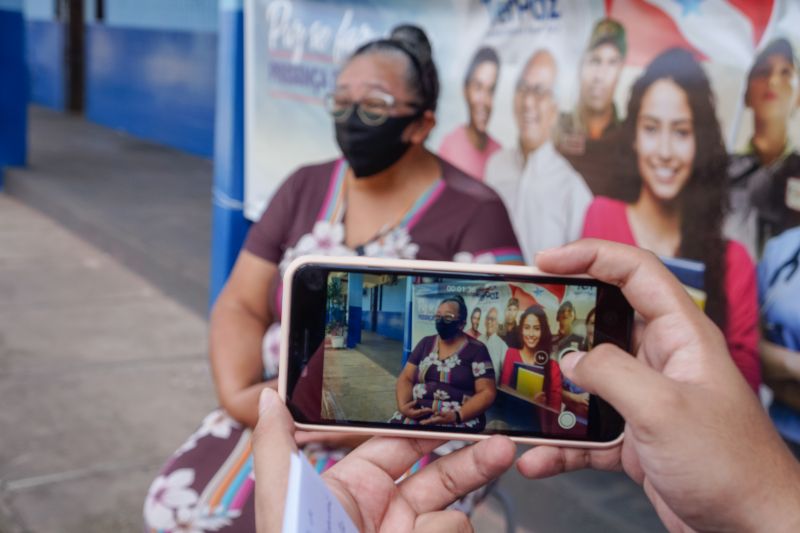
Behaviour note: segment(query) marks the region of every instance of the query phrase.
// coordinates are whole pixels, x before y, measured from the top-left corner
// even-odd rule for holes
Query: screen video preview
[[[590,395],[561,375],[559,361],[569,351],[591,349],[594,339],[597,286],[588,284],[543,284],[463,279],[454,277],[430,277],[342,272],[330,272],[327,281],[321,420],[326,421],[412,426],[467,432],[582,437],[587,435]]]

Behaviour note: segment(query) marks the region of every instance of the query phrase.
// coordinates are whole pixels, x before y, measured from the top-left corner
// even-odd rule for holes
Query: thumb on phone
[[[626,421],[635,425],[659,410],[663,397],[671,391],[670,380],[638,359],[611,344],[602,344],[587,352],[573,352],[565,355],[560,364],[562,373],[574,383],[590,393],[598,395],[614,407]]]

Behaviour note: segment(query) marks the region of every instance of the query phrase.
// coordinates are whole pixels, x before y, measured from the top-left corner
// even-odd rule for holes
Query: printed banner
[[[280,185],[297,167],[342,157],[326,104],[351,53],[368,40],[387,37],[399,23],[422,27],[431,42],[440,85],[435,127],[426,142],[427,148],[468,175],[492,188],[503,200],[524,258],[530,262],[537,251],[587,236],[646,247],[665,259],[709,316],[725,331],[733,357],[754,389],[759,385],[759,324],[765,320],[767,341],[796,350],[799,327],[793,311],[800,294],[793,290],[798,261],[797,229],[800,225],[800,155],[795,144],[800,137],[800,2],[793,0],[440,0],[374,1],[250,0],[246,2],[246,152],[245,214],[256,221]],[[498,312],[513,295],[509,286],[474,286],[465,295],[470,309],[498,303]],[[414,339],[433,332],[429,306],[436,298],[424,296],[415,311]],[[800,397],[795,380],[791,395],[779,384],[780,402]],[[376,245],[391,244],[391,235],[379,234]],[[440,287],[416,288],[435,296]],[[763,376],[770,381],[769,358]],[[789,422],[778,428],[787,436]],[[336,204],[343,214],[346,200]]]

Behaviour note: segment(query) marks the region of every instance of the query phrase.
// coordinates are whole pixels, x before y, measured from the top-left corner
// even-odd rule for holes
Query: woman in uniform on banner
[[[648,66],[632,88],[626,119],[620,132],[619,150],[621,179],[629,181],[638,192],[638,199],[629,204],[605,197],[597,197],[588,209],[582,236],[612,240],[646,248],[665,258],[683,258],[699,263],[703,270],[701,290],[705,292],[705,311],[724,332],[734,361],[752,388],[758,391],[760,372],[757,345],[759,339],[757,297],[754,266],[745,248],[738,242],[724,239],[722,232],[725,200],[726,172],[728,158],[715,112],[715,99],[705,72],[690,52],[682,49],[671,49],[657,56]]]
[[[503,203],[492,190],[429,152],[423,145],[434,125],[439,84],[429,42],[423,31],[410,25],[394,29],[390,38],[371,41],[357,49],[343,66],[328,104],[342,157],[332,161],[300,168],[281,185],[259,221],[253,225],[232,272],[212,311],[210,327],[210,355],[215,385],[221,408],[208,415],[200,428],[165,464],[146,497],[144,516],[147,529],[163,531],[254,531],[252,456],[250,452],[250,433],[258,418],[258,398],[263,388],[277,386],[281,276],[289,261],[304,254],[357,255],[437,260],[471,260],[521,264],[521,254]],[[360,440],[338,436],[305,448],[320,471],[330,466]]]
[[[783,37],[770,42],[757,56],[747,78],[745,105],[753,111],[753,134],[744,153],[733,156],[730,166],[730,193],[731,211],[725,226],[726,235],[743,241],[753,257],[759,257],[766,241],[770,238],[800,223],[800,156],[789,134],[790,121],[796,118],[795,112],[800,102],[800,66],[790,41]]]
[[[764,382],[773,391],[773,398],[768,411],[777,429],[796,457],[800,460],[800,225],[784,232],[768,241],[758,268],[759,301],[762,315],[763,338],[760,344]]]
[[[438,152],[439,156],[469,175],[483,181],[486,164],[490,156],[501,148],[500,144],[490,136],[487,130],[493,107],[495,90],[499,76],[500,62],[496,51],[490,47],[482,47],[474,54],[466,73],[463,85],[464,97],[469,115],[469,123],[459,126],[444,137]]]

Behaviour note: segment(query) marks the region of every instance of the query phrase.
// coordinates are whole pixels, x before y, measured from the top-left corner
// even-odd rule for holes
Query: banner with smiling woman
[[[255,220],[282,180],[300,165],[340,156],[325,98],[335,89],[338,68],[357,46],[406,22],[421,27],[430,38],[441,85],[434,129],[426,144],[464,173],[494,189],[508,211],[524,257],[530,262],[537,251],[588,235],[649,248],[663,258],[726,335],[733,358],[755,390],[760,382],[758,294],[754,266],[771,240],[800,223],[800,157],[794,143],[800,136],[800,62],[800,3],[794,1],[576,0],[367,1],[250,0],[246,1],[246,216]]]

